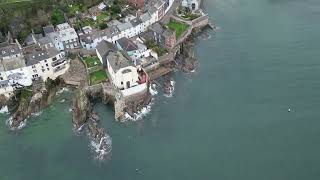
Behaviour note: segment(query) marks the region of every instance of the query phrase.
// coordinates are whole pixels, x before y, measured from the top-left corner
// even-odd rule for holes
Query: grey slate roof
[[[125,37],[122,38],[116,41],[118,42],[118,43],[124,51],[128,51],[126,52],[138,50],[138,46],[133,42],[129,39]]]
[[[102,57],[103,58],[105,58],[108,54],[109,53],[113,51],[117,51],[117,48],[111,43],[104,40],[102,41],[97,45],[96,49],[98,52]]]
[[[116,72],[120,69],[123,68],[130,66],[133,66],[133,63],[129,57],[128,57],[120,51],[116,51],[118,52],[110,52],[108,56],[107,57],[109,63],[113,70]]]
[[[144,22],[145,22],[151,19],[151,17],[149,13],[147,12],[143,14],[140,16],[141,21]]]
[[[137,26],[143,22],[139,19],[137,18],[134,19],[129,22],[131,23],[133,27]]]
[[[53,25],[49,25],[44,27],[43,26],[43,30],[45,35],[51,33],[55,31],[54,28],[54,26]]]
[[[16,44],[10,44],[12,45],[5,46],[0,48],[0,59],[4,57],[9,56],[17,55],[21,53],[21,51],[18,45]]]
[[[153,23],[155,24],[151,25],[150,30],[151,30],[160,34],[162,34],[164,30],[164,29],[160,23]]]
[[[25,50],[26,65],[29,66],[36,64],[40,61],[42,61],[49,58],[57,55],[58,53],[59,55],[59,51],[54,48],[44,49],[39,48],[38,46],[33,46],[35,47],[28,47],[30,48]]]
[[[133,27],[131,23],[129,22],[124,23],[120,24],[117,26],[120,31],[123,31]]]

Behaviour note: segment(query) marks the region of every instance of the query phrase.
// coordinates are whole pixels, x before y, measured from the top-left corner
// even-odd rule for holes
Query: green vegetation
[[[51,20],[52,24],[55,25],[60,24],[65,22],[65,19],[62,11],[58,9],[54,9],[52,13]]]
[[[166,52],[167,54],[167,50],[161,47],[153,40],[147,40],[146,43],[146,47],[147,45],[148,49],[152,49],[154,51],[159,55],[157,56],[161,56],[165,54]]]
[[[22,89],[21,88],[20,94],[20,98],[23,99],[28,99],[32,97],[33,93],[32,88],[30,87],[26,87]]]
[[[94,72],[90,74],[90,79],[91,85],[95,85],[100,83],[106,80],[107,79],[107,75],[105,71],[106,70],[101,70]]]
[[[101,66],[101,64],[100,60],[96,57],[86,57],[85,59],[84,57],[84,62],[85,62],[88,68],[94,67],[97,66]]]
[[[55,80],[53,80],[49,78],[48,77],[45,83],[45,86],[47,90],[48,90],[52,89],[60,84],[60,79],[58,78]]]
[[[167,25],[169,28],[170,29],[175,31],[176,32],[176,36],[177,40],[188,28],[190,26],[184,23],[180,22],[179,22],[172,20],[170,20],[170,21]]]

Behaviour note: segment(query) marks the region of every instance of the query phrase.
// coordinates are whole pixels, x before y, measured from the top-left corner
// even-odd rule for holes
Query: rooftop
[[[133,64],[130,58],[122,52],[121,51],[117,51],[115,52],[110,52],[108,56],[107,57],[109,63],[113,70],[116,72],[120,69],[123,68],[130,66],[133,66]]]
[[[128,52],[129,51],[133,51],[138,50],[138,46],[132,41],[129,39],[125,37],[122,38],[118,40],[117,41],[117,42],[121,47],[123,50]]]
[[[31,46],[24,49],[26,61],[27,66],[33,65],[38,63],[38,62],[49,58],[57,55],[58,53],[59,55],[59,51],[54,48],[43,49],[36,45],[32,46]]]
[[[18,45],[16,44],[11,44],[7,46],[5,46],[0,48],[0,59],[4,57],[16,55],[21,53],[21,51]]]

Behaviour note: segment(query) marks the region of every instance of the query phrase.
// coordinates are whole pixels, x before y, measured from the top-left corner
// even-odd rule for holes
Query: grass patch
[[[88,68],[95,67],[96,66],[100,66],[101,64],[100,60],[96,57],[86,57],[84,60],[84,61],[86,64]]]
[[[170,29],[175,31],[176,32],[176,36],[177,40],[188,28],[190,26],[184,23],[179,22],[171,20],[167,25],[169,28]]]
[[[21,99],[27,99],[32,97],[33,93],[32,88],[30,87],[26,87],[22,89],[21,90],[21,94],[20,95]]]
[[[107,79],[107,75],[105,71],[104,70],[101,70],[94,72],[90,74],[90,83],[91,85],[95,85],[100,83],[106,80]]]

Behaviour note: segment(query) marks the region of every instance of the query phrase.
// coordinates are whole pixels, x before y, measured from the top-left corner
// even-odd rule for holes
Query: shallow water
[[[112,155],[110,160],[103,162],[94,161],[92,150],[88,147],[90,143],[86,137],[77,135],[72,131],[70,108],[70,92],[66,92],[58,97],[56,102],[38,116],[30,119],[24,129],[18,132],[11,132],[5,125],[6,115],[1,115],[0,132],[0,179],[9,180],[58,179],[62,180],[79,179],[114,179],[118,180],[147,179],[175,180],[218,179],[268,180],[273,179],[320,179],[320,154],[320,120],[320,84],[319,80],[320,60],[319,42],[320,22],[320,1],[316,0],[207,0],[204,5],[219,29],[217,33],[210,32],[211,37],[208,41],[199,37],[196,53],[200,63],[199,69],[193,75],[174,74],[175,88],[173,97],[169,98],[165,97],[159,92],[151,109],[151,113],[141,120],[136,122],[118,123],[113,120],[113,113],[110,107],[97,103],[94,108],[100,115],[104,126],[112,138]],[[67,98],[65,102],[58,102],[63,98]]]

